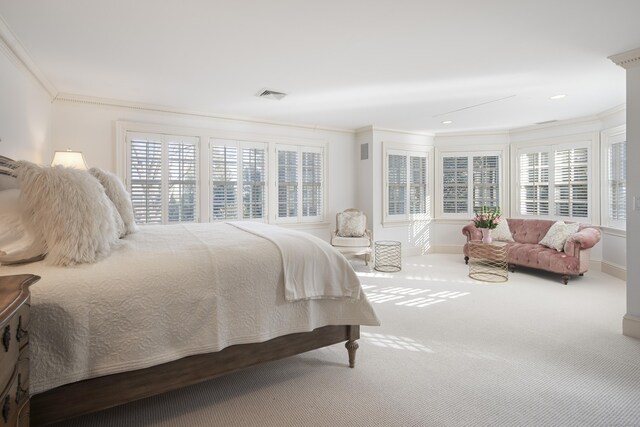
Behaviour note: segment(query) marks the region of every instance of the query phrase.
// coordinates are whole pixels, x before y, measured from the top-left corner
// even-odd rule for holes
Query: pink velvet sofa
[[[564,246],[564,250],[560,252],[539,244],[555,221],[539,219],[506,219],[514,241],[509,243],[507,259],[511,272],[515,271],[515,266],[521,266],[539,269],[560,274],[565,285],[571,276],[582,275],[588,270],[590,258],[590,249],[601,239],[601,232],[597,227],[581,224],[579,230],[568,238]],[[471,223],[462,228],[462,232],[467,238],[467,242],[464,247],[465,263],[468,263],[469,255],[468,242],[472,240],[482,240],[482,233]]]

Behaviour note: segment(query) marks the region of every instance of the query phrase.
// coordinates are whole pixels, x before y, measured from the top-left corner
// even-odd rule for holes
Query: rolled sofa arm
[[[564,246],[564,252],[571,255],[576,256],[580,250],[591,248],[601,240],[601,233],[599,229],[592,227],[587,227],[570,236],[567,240]]]
[[[479,229],[475,227],[474,223],[469,223],[469,224],[462,228],[462,234],[466,236],[467,238],[467,242],[471,241],[472,240],[481,240],[482,238],[482,233]]]

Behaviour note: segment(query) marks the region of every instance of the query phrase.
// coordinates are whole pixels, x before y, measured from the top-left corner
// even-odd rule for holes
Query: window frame
[[[499,177],[498,184],[498,203],[504,215],[508,215],[509,199],[508,183],[506,177],[508,176],[507,161],[509,150],[509,144],[483,144],[482,149],[476,149],[466,144],[464,145],[451,146],[444,148],[436,147],[436,164],[435,169],[436,177],[437,195],[436,206],[437,218],[441,219],[462,220],[469,220],[474,216],[473,207],[473,157],[484,156],[498,156],[498,163],[499,167],[498,172]],[[443,161],[445,157],[468,157],[467,189],[468,188],[467,200],[468,212],[450,213],[444,213],[444,188]]]
[[[609,206],[611,202],[609,191],[609,180],[610,164],[609,151],[612,145],[618,143],[627,143],[626,125],[621,125],[612,128],[606,129],[601,132],[601,148],[600,155],[602,160],[601,169],[601,222],[604,227],[620,230],[626,230],[626,220],[618,219],[612,219],[609,214]],[[625,201],[626,205],[626,214],[628,215],[629,206],[628,201]]]
[[[209,199],[208,208],[208,222],[241,221],[248,221],[267,222],[269,217],[269,180],[270,176],[269,169],[269,148],[267,142],[261,142],[210,137],[208,144],[208,169],[207,179],[209,197],[212,197],[213,185],[213,146],[220,146],[233,147],[237,149],[237,181],[236,179],[237,214],[236,218],[214,219],[213,210],[213,204],[211,199]],[[244,218],[243,179],[243,155],[241,151],[245,149],[264,149],[265,160],[264,164],[265,172],[264,191],[263,214],[262,218]]]
[[[538,218],[576,222],[598,224],[600,219],[599,199],[600,187],[599,181],[596,176],[599,170],[599,152],[600,132],[590,132],[578,134],[561,136],[560,137],[522,142],[512,144],[511,166],[512,197],[511,216],[515,218]],[[555,152],[572,148],[587,148],[588,157],[587,170],[587,217],[564,216],[555,214]],[[520,209],[520,190],[521,186],[520,173],[520,155],[533,152],[549,152],[549,198],[548,215],[523,215]]]
[[[211,177],[210,162],[211,152],[209,144],[210,139],[230,140],[263,143],[266,147],[266,171],[267,177],[265,198],[267,199],[266,206],[266,218],[265,222],[295,228],[314,228],[328,226],[327,215],[329,196],[329,182],[330,178],[328,174],[330,159],[329,145],[326,140],[277,136],[265,134],[239,132],[231,130],[220,130],[201,128],[193,128],[125,121],[114,121],[115,129],[116,173],[127,187],[129,172],[127,168],[128,156],[127,133],[160,134],[173,136],[178,135],[199,138],[198,162],[197,167],[200,172],[197,181],[198,200],[197,213],[198,222],[211,222],[211,198],[209,194],[211,190],[210,181]],[[303,147],[308,147],[312,150],[322,150],[322,204],[321,215],[286,221],[278,221],[275,214],[277,207],[277,164],[274,160],[277,145],[285,145]]]
[[[195,223],[200,222],[201,186],[201,168],[200,164],[201,152],[201,140],[198,136],[157,133],[151,132],[125,131],[125,166],[124,171],[125,175],[123,181],[128,192],[131,193],[132,189],[132,182],[130,178],[132,173],[131,150],[131,142],[136,139],[145,140],[143,139],[152,140],[161,144],[161,223],[162,225],[183,223]],[[168,144],[176,142],[195,146],[195,163],[196,167],[195,180],[196,201],[194,212],[194,221],[169,221],[169,163]],[[146,225],[149,223],[143,223],[139,225]],[[148,225],[156,224],[155,222]]]
[[[383,226],[392,226],[409,224],[414,221],[429,220],[433,217],[433,146],[426,146],[383,141],[382,146],[383,155],[382,164],[381,188],[382,196],[382,222]],[[389,196],[388,192],[389,178],[389,155],[401,155],[407,157],[407,191],[405,195],[406,214],[389,215]],[[411,172],[410,165],[410,157],[422,157],[426,158],[426,190],[425,199],[426,213],[410,214],[410,176]]]
[[[268,170],[273,171],[270,188],[271,190],[271,205],[269,221],[274,224],[295,224],[322,223],[325,221],[327,208],[327,194],[328,148],[326,143],[301,142],[297,143],[289,142],[275,142],[270,149],[271,153]],[[279,173],[278,154],[279,151],[293,151],[297,152],[297,215],[289,217],[279,217],[278,180]],[[315,216],[303,216],[303,193],[302,156],[303,152],[320,153],[322,161],[321,204],[320,214]]]

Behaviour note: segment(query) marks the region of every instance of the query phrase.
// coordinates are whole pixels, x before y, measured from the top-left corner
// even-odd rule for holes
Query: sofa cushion
[[[566,224],[562,221],[558,221],[552,225],[547,233],[539,243],[547,247],[554,249],[559,252],[562,251],[567,240],[570,236],[578,231],[579,227],[579,223]]]
[[[497,241],[509,242],[513,242],[514,240],[510,231],[508,222],[505,220],[500,220],[496,228],[492,230],[492,238]]]
[[[512,264],[535,268],[562,274],[579,274],[580,267],[578,258],[538,244],[516,243],[510,243],[509,248],[508,261]]]
[[[332,238],[331,243],[333,246],[348,247],[362,247],[370,245],[370,240],[367,236],[361,237],[342,237],[337,235]]]

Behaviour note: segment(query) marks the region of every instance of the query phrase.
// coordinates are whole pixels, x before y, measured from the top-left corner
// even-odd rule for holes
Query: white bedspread
[[[347,267],[345,258],[326,242],[310,234],[273,226],[257,222],[230,222],[229,224],[272,241],[280,249],[283,265],[285,293],[285,298],[290,301],[306,299],[348,298],[359,299],[361,289],[359,280],[352,268]]]
[[[218,351],[230,345],[265,341],[278,336],[305,331],[332,324],[379,325],[375,313],[358,286],[360,299],[308,299],[292,302],[285,300],[283,262],[280,253],[272,242],[227,224],[191,224],[166,226],[144,226],[140,231],[121,240],[109,257],[95,264],[70,267],[53,267],[41,262],[18,266],[0,266],[0,275],[30,273],[40,275],[42,280],[31,287],[32,297],[30,336],[31,362],[31,393],[38,393],[68,383],[103,375],[143,368],[200,353]],[[350,268],[346,262],[339,265],[325,264],[324,268]],[[339,275],[344,273],[327,271],[327,275]]]

